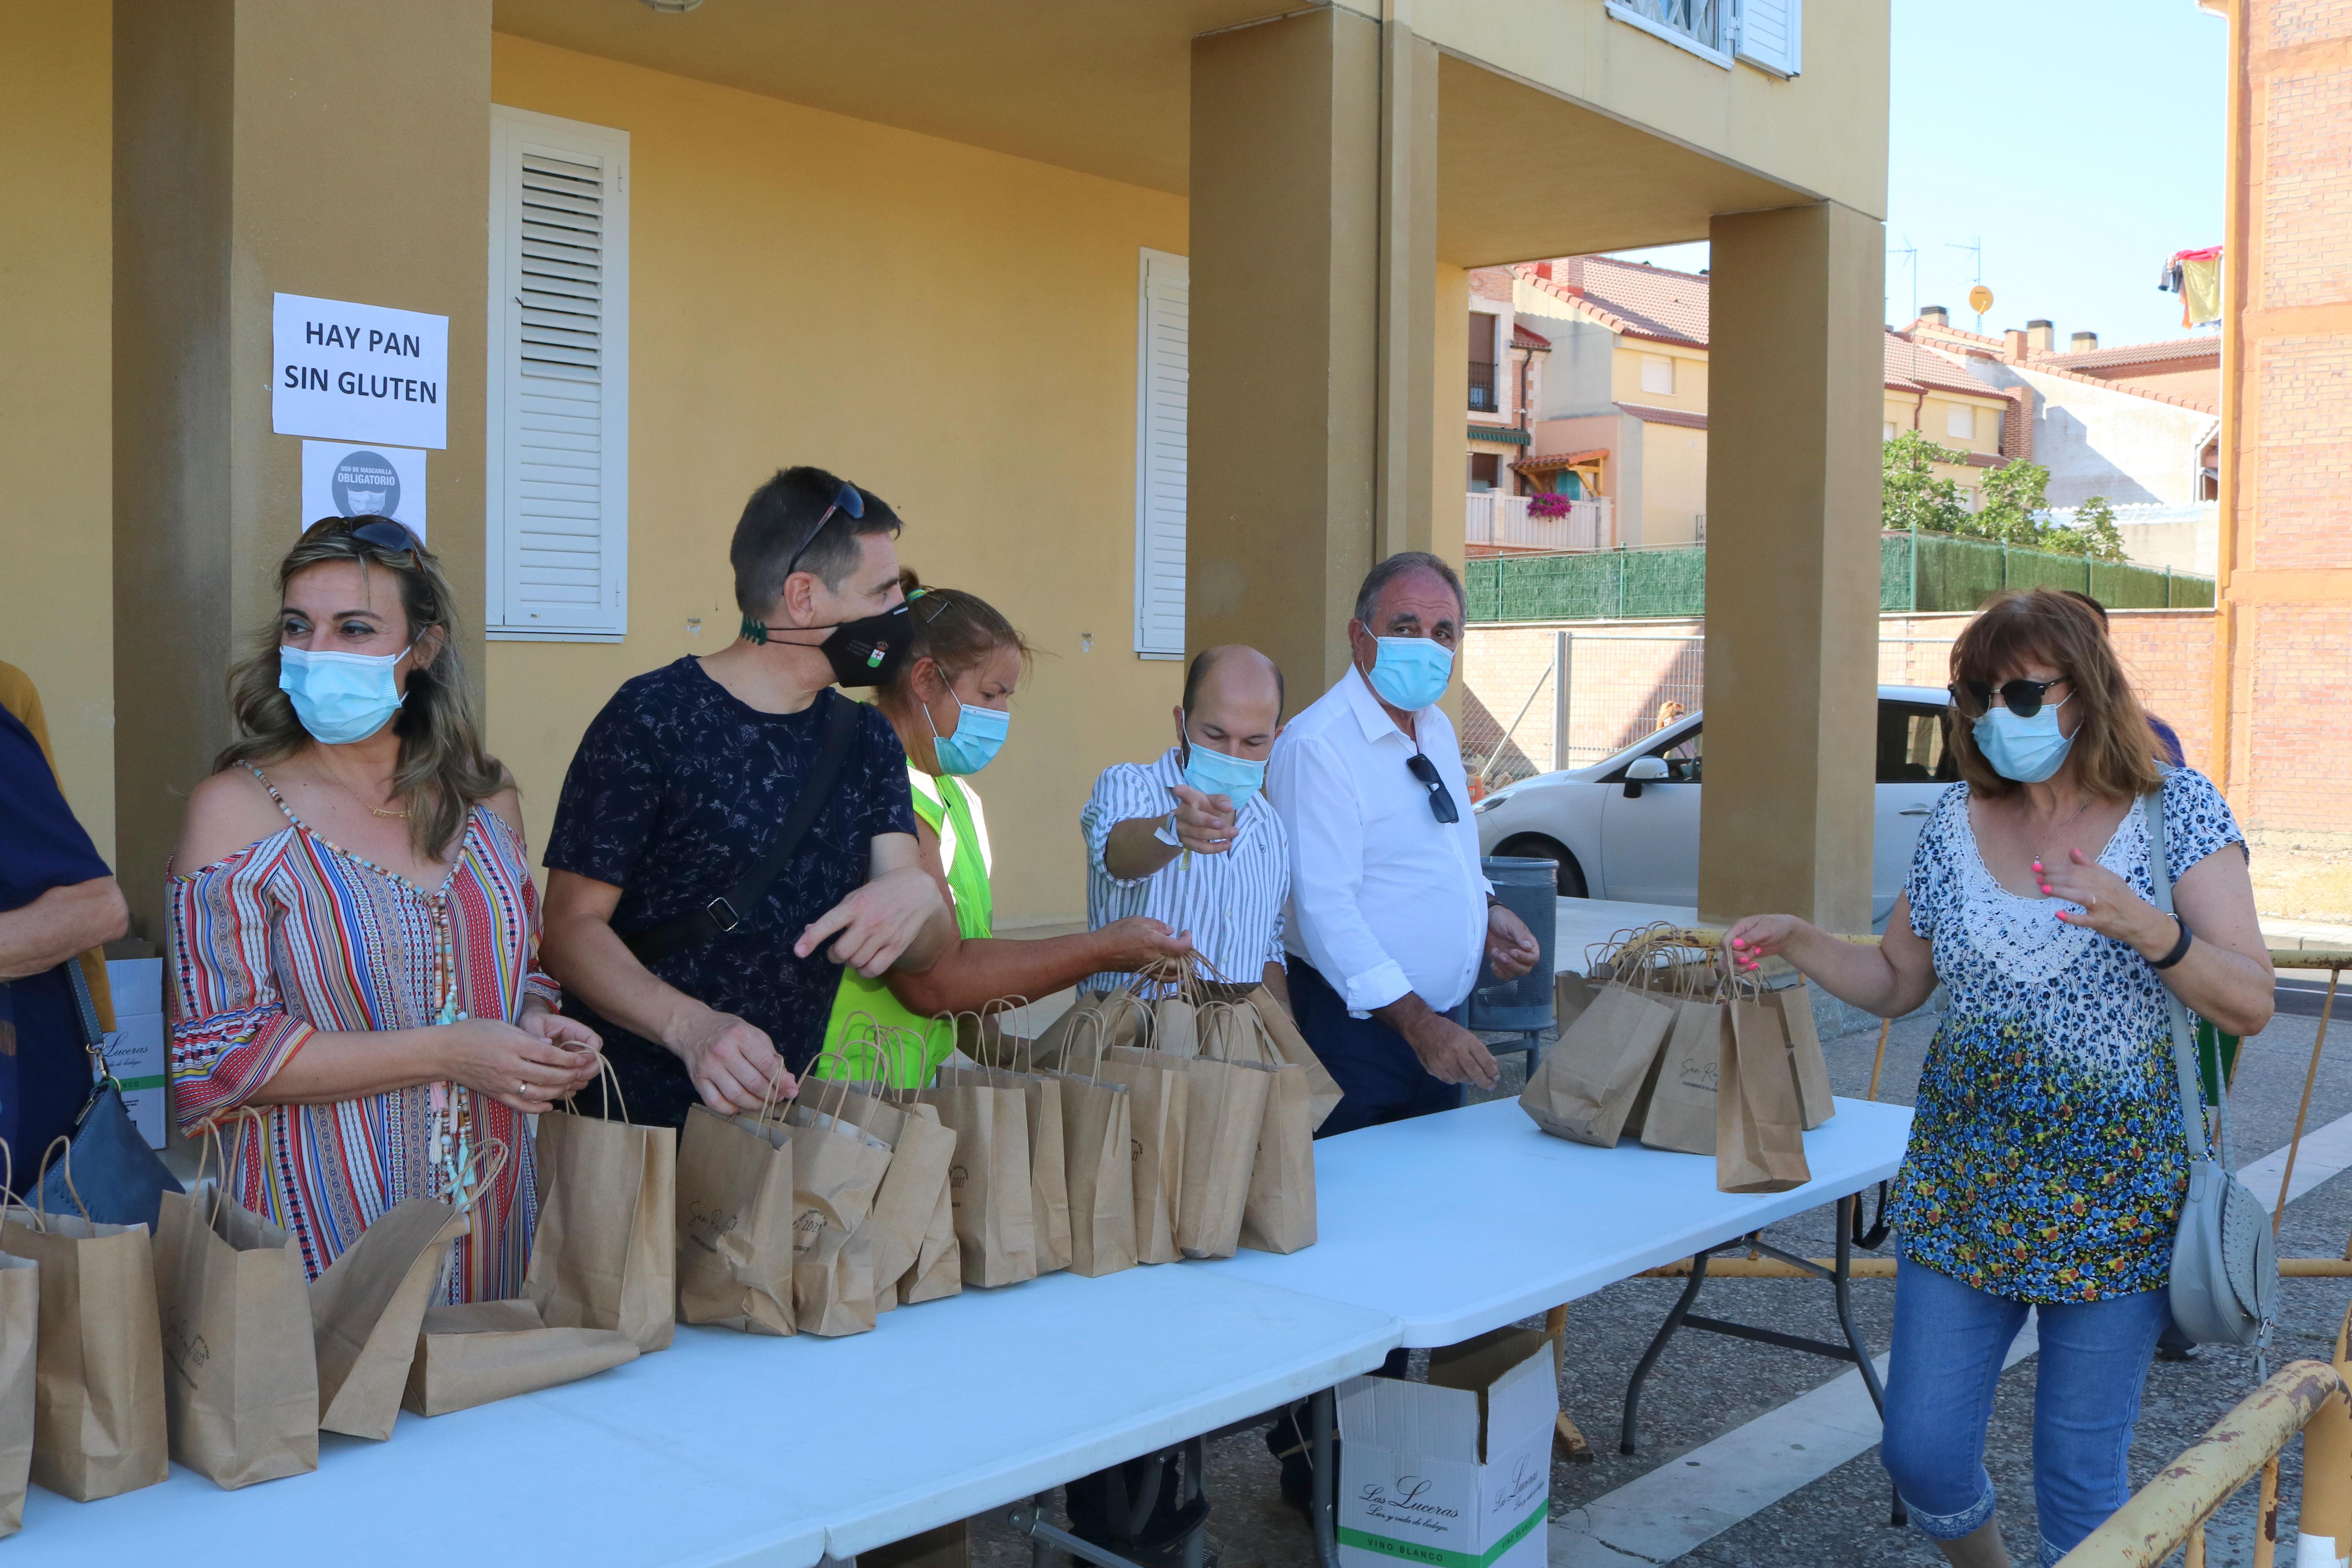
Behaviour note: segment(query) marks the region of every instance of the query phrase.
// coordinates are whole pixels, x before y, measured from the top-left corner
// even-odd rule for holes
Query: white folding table
[[[753,1338],[727,1331],[681,1328],[671,1349],[573,1384],[436,1418],[404,1415],[387,1444],[328,1436],[320,1471],[230,1493],[176,1466],[168,1483],[84,1506],[33,1488],[22,1534],[0,1547],[11,1566],[171,1560],[176,1568],[329,1555],[342,1568],[405,1568],[450,1554],[526,1563],[807,1568],[950,1522],[1306,1396],[1380,1364],[1401,1331],[1389,1315],[1186,1265],[1133,1269],[1095,1280],[1061,1274],[1001,1290],[977,1290],[886,1315],[875,1332],[835,1340]]]
[[[1611,1150],[1579,1144],[1541,1132],[1515,1100],[1498,1100],[1349,1133],[1316,1143],[1319,1242],[1287,1258],[1246,1251],[1207,1268],[1373,1310],[1401,1320],[1406,1347],[1452,1345],[1863,1190],[1897,1169],[1912,1121],[1909,1108],[1839,1098],[1836,1116],[1803,1138],[1812,1180],[1785,1193],[1738,1195],[1717,1191],[1713,1158],[1646,1149],[1630,1140]]]

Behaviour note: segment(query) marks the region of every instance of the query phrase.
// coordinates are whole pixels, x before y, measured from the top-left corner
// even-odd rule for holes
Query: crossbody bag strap
[[[823,740],[810,772],[786,814],[776,837],[759,863],[730,889],[703,906],[622,939],[639,962],[649,964],[701,945],[737,928],[758,905],[792,858],[830,797],[838,776],[859,736],[861,704],[831,692]]]
[[[2193,1037],[2185,1005],[2168,984],[2163,987],[2168,1005],[2185,1136],[2191,1163],[2208,1157]],[[2174,915],[2172,881],[2169,872],[2161,787],[2141,798],[2140,805],[2148,846],[2147,867],[2156,908],[2169,917]],[[2224,1166],[2230,1155],[2226,1086],[2221,1086],[2216,1108]]]

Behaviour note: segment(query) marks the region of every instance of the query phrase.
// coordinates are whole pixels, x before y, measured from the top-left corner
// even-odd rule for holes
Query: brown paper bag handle
[[[1073,1026],[1068,1047],[1065,1054],[1065,1063],[1075,1063],[1081,1032],[1091,1030],[1095,1042],[1095,1053],[1090,1072],[1079,1076],[1098,1079],[1104,1052],[1107,1047],[1108,1026],[1105,1022],[1102,1008],[1080,1017]],[[1069,1072],[1066,1065],[1065,1075]]]
[[[36,1177],[36,1196],[40,1205],[37,1212],[42,1232],[47,1231],[45,1194],[42,1190],[51,1161],[63,1150],[62,1167],[66,1187],[86,1223],[95,1224],[79,1194],[72,1177],[70,1140],[61,1133],[54,1139],[46,1150]]]
[[[869,1011],[861,1009],[845,1016],[843,1037],[837,1044],[826,1047],[811,1064],[811,1070],[828,1055],[844,1064],[846,1071],[855,1066],[848,1047],[856,1047],[871,1058],[879,1076],[878,1086],[887,1091],[895,1030]],[[761,1121],[767,1121],[771,1100],[763,1101]],[[877,1082],[877,1079],[860,1075],[855,1081]],[[781,1080],[772,1079],[770,1087],[772,1093]],[[865,1032],[863,1038],[856,1032],[862,1023]]]
[[[614,1100],[618,1100],[621,1105],[623,1124],[630,1123],[631,1116],[614,1068],[610,1059],[600,1051],[598,1055],[601,1110],[607,1121]],[[568,1112],[576,1113],[576,1093],[566,1097],[564,1103]]]
[[[808,1071],[801,1076],[802,1081],[814,1076],[818,1087],[814,1103],[811,1107],[814,1115],[827,1116],[837,1125],[845,1108],[854,1066],[847,1056],[834,1047],[827,1047],[810,1061]],[[829,1058],[843,1065],[843,1077],[827,1079],[818,1074],[817,1068]],[[823,1098],[826,1088],[838,1085],[832,1112],[824,1110]],[[802,1099],[797,1090],[791,1103],[797,1103]],[[862,1078],[856,1081],[872,1081]]]
[[[250,1104],[242,1104],[231,1110],[208,1117],[193,1131],[203,1135],[199,1141],[199,1160],[194,1178],[194,1187],[200,1190],[208,1163],[215,1153],[219,1156],[220,1166],[215,1204],[205,1222],[208,1227],[215,1226],[223,1205],[229,1179],[229,1165],[221,1131],[224,1122],[236,1123],[251,1121],[263,1130],[266,1138],[267,1115]]]

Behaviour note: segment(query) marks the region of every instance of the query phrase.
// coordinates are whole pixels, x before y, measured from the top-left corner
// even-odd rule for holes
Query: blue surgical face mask
[[[1187,731],[1183,773],[1187,784],[1203,794],[1229,797],[1237,814],[1261,790],[1267,764],[1265,761],[1251,761],[1215,751],[1192,739]]]
[[[1417,710],[1432,705],[1442,697],[1449,682],[1454,656],[1452,651],[1430,637],[1377,637],[1378,654],[1368,678],[1376,693],[1398,710]]]
[[[342,745],[366,740],[383,728],[401,708],[404,700],[394,668],[409,649],[387,656],[371,656],[281,647],[279,688],[287,693],[304,729],[323,744]]]
[[[950,734],[940,736],[925,705],[926,719],[933,729],[935,755],[942,773],[954,776],[969,775],[982,770],[997,753],[1009,732],[1009,711],[964,704],[950,690],[950,697],[959,704],[959,719]]]
[[[2070,752],[2073,737],[2060,733],[2056,714],[2063,702],[2045,706],[2031,719],[2020,718],[1998,701],[1975,721],[1971,732],[1979,749],[1991,767],[2003,777],[2023,784],[2043,782],[2057,773]]]

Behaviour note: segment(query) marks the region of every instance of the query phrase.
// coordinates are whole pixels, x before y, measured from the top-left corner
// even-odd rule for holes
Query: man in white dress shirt
[[[1303,1035],[1345,1092],[1318,1137],[1459,1106],[1466,1082],[1492,1088],[1498,1078],[1494,1058],[1465,1025],[1466,1002],[1486,963],[1504,981],[1528,972],[1540,953],[1526,925],[1496,900],[1485,875],[1454,729],[1436,704],[1449,684],[1465,614],[1459,576],[1437,556],[1408,551],[1378,563],[1365,578],[1349,628],[1352,668],[1286,727],[1273,752],[1266,790],[1291,839],[1291,891],[1286,927],[1291,1005]]]
[[[1280,671],[1264,653],[1241,644],[1206,648],[1192,660],[1172,721],[1177,742],[1152,764],[1118,763],[1102,773],[1079,821],[1087,849],[1089,925],[1097,929],[1124,918],[1145,914],[1191,935],[1195,950],[1232,982],[1262,983],[1286,1002],[1282,914],[1289,886],[1287,841],[1282,823],[1261,793],[1268,758],[1281,727],[1283,688]],[[1102,973],[1086,982],[1090,990],[1112,990],[1133,977]]]

